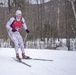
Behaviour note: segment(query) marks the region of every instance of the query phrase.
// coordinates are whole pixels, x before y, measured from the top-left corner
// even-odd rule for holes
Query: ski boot
[[[25,53],[22,53],[22,58],[25,59],[30,59],[30,57],[25,55]]]
[[[20,58],[18,53],[16,53],[16,57],[20,62],[21,60],[21,58]]]

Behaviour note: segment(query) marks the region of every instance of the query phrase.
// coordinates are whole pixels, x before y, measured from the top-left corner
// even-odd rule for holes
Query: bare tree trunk
[[[56,11],[58,11],[57,15],[58,13],[58,19],[57,17],[58,21],[57,19],[57,24],[58,36],[58,40],[60,37],[60,0],[58,3],[58,10]]]
[[[65,15],[66,27],[66,38],[67,40],[66,41],[68,49],[69,52],[70,49],[70,42],[69,31],[68,18],[69,15],[67,10],[68,8],[68,2],[69,1],[65,0]]]
[[[9,13],[11,8],[10,4],[10,0],[8,0],[8,3]]]
[[[76,15],[75,6],[73,1],[71,1],[73,12],[74,14],[75,20],[76,22]]]

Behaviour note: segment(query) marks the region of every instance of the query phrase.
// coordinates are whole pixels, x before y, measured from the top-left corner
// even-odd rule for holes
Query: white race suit
[[[15,21],[14,20],[20,21],[21,20],[13,17],[11,18],[10,19],[7,23],[6,26],[8,33],[9,36],[14,43],[15,47],[15,52],[18,53],[19,53],[19,49],[18,51],[19,45],[23,54],[24,52],[24,43],[22,37],[19,32],[20,31],[12,32],[11,24]],[[22,18],[22,25],[25,30],[27,29],[27,26],[23,17]]]

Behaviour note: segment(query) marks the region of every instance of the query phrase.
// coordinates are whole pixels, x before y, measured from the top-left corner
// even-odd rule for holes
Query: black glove
[[[26,32],[29,33],[29,31],[30,30],[26,29]]]
[[[16,32],[17,30],[16,29],[12,29],[12,32]]]

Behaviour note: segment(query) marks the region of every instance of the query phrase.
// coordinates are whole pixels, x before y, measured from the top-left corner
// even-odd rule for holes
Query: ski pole
[[[24,38],[24,46],[27,39],[28,34],[27,32]]]

